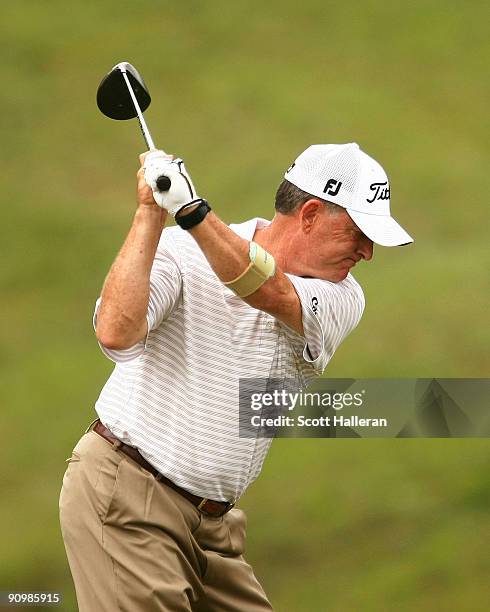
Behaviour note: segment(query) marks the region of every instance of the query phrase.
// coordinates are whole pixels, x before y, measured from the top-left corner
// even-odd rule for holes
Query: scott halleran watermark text
[[[306,390],[304,381],[292,379],[259,379],[247,378],[239,380],[239,436],[247,438],[270,437],[337,437],[352,438],[375,437],[407,438],[420,437],[488,437],[490,433],[488,422],[488,398],[490,394],[490,379],[318,379]]]

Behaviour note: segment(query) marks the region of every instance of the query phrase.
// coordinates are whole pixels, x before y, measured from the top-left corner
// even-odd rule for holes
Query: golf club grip
[[[156,185],[159,191],[163,192],[169,190],[171,185],[171,181],[169,177],[162,175],[156,180]]]

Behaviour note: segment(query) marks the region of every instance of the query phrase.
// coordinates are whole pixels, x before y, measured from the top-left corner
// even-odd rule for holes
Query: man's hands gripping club
[[[166,210],[175,216],[179,210],[200,201],[190,177],[186,170],[183,160],[179,158],[175,159],[161,151],[152,151],[139,157],[143,165],[138,175],[143,176],[146,183],[152,190],[153,199],[159,207]],[[159,191],[157,184],[157,180],[163,176],[169,177],[171,183],[170,188],[166,191]]]

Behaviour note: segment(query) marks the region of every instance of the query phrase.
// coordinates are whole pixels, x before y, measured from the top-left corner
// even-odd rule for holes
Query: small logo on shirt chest
[[[312,297],[311,301],[312,309],[314,314],[317,315],[318,311],[318,298],[316,297]]]

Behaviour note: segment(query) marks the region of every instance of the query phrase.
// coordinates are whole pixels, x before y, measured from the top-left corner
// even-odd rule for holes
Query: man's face
[[[352,220],[344,208],[332,213],[324,204],[315,209],[308,210],[308,202],[301,218],[304,236],[304,254],[303,261],[308,271],[307,275],[335,282],[343,280],[360,259],[371,260],[373,253],[373,243],[357,226]]]

